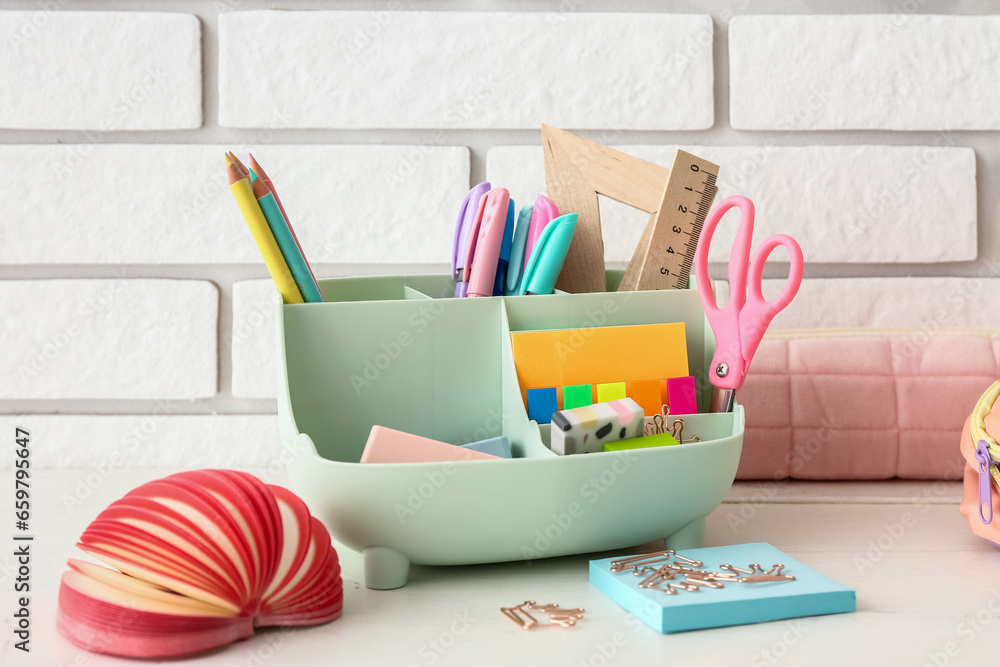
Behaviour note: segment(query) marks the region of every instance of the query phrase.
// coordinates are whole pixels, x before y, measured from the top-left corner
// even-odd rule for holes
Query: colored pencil
[[[293,278],[257,201],[248,178],[243,175],[239,167],[226,155],[228,181],[232,192],[256,243],[272,278],[285,303],[303,303],[303,298]]]
[[[252,154],[250,154],[250,170],[267,188],[273,196],[276,202],[281,214],[294,242],[295,248],[308,274],[310,280],[319,294],[319,301],[323,300],[322,292],[318,282],[310,265],[301,244],[298,239],[289,217],[283,205],[273,182],[256,160]]]
[[[258,178],[252,185],[253,193],[297,287],[305,302],[322,302],[323,298],[305,263],[304,259],[298,249],[286,220],[279,207],[273,194],[267,187],[262,179]]]
[[[243,175],[249,177],[250,175],[250,171],[238,158],[231,150],[227,154],[231,161],[235,163]]]

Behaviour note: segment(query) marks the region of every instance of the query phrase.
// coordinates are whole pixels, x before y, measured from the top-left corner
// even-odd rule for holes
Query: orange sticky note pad
[[[512,350],[523,400],[526,387],[561,387],[569,385],[613,383],[645,378],[671,378],[689,375],[688,359],[684,323],[658,324],[515,332],[511,334]]]
[[[643,408],[645,416],[653,416],[661,413],[663,403],[661,390],[662,380],[640,380],[631,382],[631,390],[630,397]]]

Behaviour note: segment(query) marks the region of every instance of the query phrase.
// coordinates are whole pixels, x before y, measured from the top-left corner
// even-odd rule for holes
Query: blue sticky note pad
[[[549,388],[527,389],[528,417],[530,420],[534,420],[539,424],[547,424],[551,423],[551,417],[554,412],[558,411],[557,396],[557,392],[555,387]]]
[[[637,585],[647,577],[634,575],[632,569],[616,573],[610,572],[611,562],[622,556],[590,562],[590,582],[620,605],[663,634],[692,630],[762,622],[807,616],[851,612],[856,610],[856,597],[854,591],[818,573],[766,543],[752,543],[740,545],[683,550],[677,554],[704,563],[703,570],[718,571],[723,563],[747,570],[750,563],[759,563],[767,571],[775,564],[785,564],[783,573],[794,576],[796,580],[749,583],[724,582],[724,587],[716,589],[706,588],[696,592],[680,591],[673,595]]]
[[[511,448],[507,436],[497,437],[463,445],[461,446],[464,448],[503,458],[512,458]]]

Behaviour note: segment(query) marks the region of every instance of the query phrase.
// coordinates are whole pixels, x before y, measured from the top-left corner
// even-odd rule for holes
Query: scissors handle
[[[747,369],[764,333],[774,316],[790,303],[801,285],[804,263],[801,249],[795,240],[784,234],[774,235],[765,240],[751,260],[750,255],[754,222],[754,206],[748,198],[738,195],[725,198],[710,213],[705,222],[696,251],[694,266],[701,301],[716,338],[716,348],[709,372],[710,381],[717,389],[736,390],[742,387]],[[728,270],[730,293],[729,303],[723,308],[718,307],[708,275],[708,253],[714,231],[725,213],[734,207],[739,207],[741,212],[739,227],[730,257]],[[779,246],[787,247],[790,257],[789,277],[781,294],[770,302],[764,299],[761,288],[763,269],[769,254]]]
[[[803,275],[804,260],[800,245],[791,237],[784,234],[776,234],[767,238],[756,251],[748,269],[748,295],[744,306],[740,314],[740,335],[745,363],[749,364],[766,330],[773,318],[791,302],[800,287]],[[771,301],[766,301],[762,293],[762,276],[764,266],[771,252],[780,246],[786,247],[790,257],[788,277],[781,293]]]
[[[708,260],[709,250],[715,230],[724,215],[734,207],[740,207],[740,223],[729,261],[729,274],[730,300],[725,309],[739,310],[744,303],[748,265],[750,261],[750,251],[754,222],[754,205],[746,196],[735,195],[726,198],[711,210],[703,226],[696,249],[694,267],[700,298],[711,323],[716,329],[716,320],[724,310],[718,307],[708,274]]]

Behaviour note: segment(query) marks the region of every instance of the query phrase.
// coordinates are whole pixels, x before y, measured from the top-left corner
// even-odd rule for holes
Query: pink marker
[[[524,268],[527,268],[528,262],[531,256],[532,250],[537,240],[541,235],[546,226],[553,220],[559,216],[559,212],[555,203],[545,195],[539,194],[536,199],[532,212],[528,233],[524,258]]]
[[[481,219],[476,221],[476,226],[472,229],[475,235],[474,248],[470,242],[470,251],[474,253],[471,259],[471,270],[467,268],[469,278],[468,297],[492,296],[506,222],[510,196],[509,191],[503,188],[494,188],[487,193],[481,208]],[[470,266],[467,262],[466,267]]]

